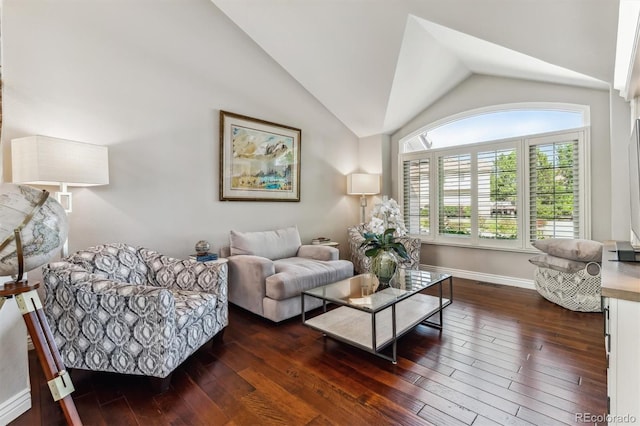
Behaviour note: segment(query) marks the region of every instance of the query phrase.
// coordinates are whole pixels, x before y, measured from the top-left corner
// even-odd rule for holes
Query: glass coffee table
[[[376,277],[371,274],[363,274],[330,284],[305,291],[301,294],[302,312],[302,323],[330,337],[367,351],[397,364],[397,339],[420,324],[441,329],[443,325],[443,309],[453,302],[453,284],[451,275],[415,270],[399,269],[389,287],[381,288]],[[310,297],[322,300],[322,312],[310,317],[305,311],[305,299]],[[443,297],[443,286],[448,283],[447,297]],[[388,346],[392,347],[390,356],[382,352]],[[438,322],[428,320],[436,314],[440,317]],[[332,309],[327,309],[328,304],[338,305]]]

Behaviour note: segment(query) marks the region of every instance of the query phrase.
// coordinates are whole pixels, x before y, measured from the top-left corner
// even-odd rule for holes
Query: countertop
[[[621,262],[617,261],[617,255],[615,251],[615,242],[611,241],[606,241],[603,249],[602,270],[601,276],[602,280],[602,296],[632,301],[640,302],[640,263],[626,262]]]

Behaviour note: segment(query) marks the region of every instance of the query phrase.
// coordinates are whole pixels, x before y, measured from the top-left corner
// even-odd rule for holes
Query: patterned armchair
[[[157,377],[155,385],[161,391],[168,389],[171,372],[190,355],[228,325],[227,284],[227,263],[206,263],[169,258],[154,251],[122,244],[107,244],[86,249],[43,267],[43,279],[46,293],[45,311],[65,367]]]
[[[364,254],[365,250],[359,246],[366,240],[363,235],[366,231],[364,223],[359,225],[348,228],[348,238],[351,256],[351,260],[354,265],[355,272],[359,274],[369,271],[371,263],[371,259]],[[405,247],[410,258],[409,260],[400,259],[400,266],[409,269],[419,269],[421,242],[420,238],[414,237],[404,236],[396,238],[398,242],[402,242]]]

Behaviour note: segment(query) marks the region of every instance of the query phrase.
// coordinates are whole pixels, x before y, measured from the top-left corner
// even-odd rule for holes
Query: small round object
[[[203,255],[208,253],[210,249],[210,245],[207,241],[203,240],[201,240],[197,242],[195,246],[195,250],[197,255]]]

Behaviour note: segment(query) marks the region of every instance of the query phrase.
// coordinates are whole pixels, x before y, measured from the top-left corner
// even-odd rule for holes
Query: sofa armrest
[[[250,255],[235,255],[227,258],[229,269],[229,282],[228,287],[229,301],[252,312],[263,315],[263,299],[266,295],[265,279],[275,273],[275,265],[272,260],[260,256]]]
[[[338,260],[339,256],[339,250],[333,247],[322,245],[301,245],[298,250],[297,255],[299,257],[312,259],[324,261]]]

